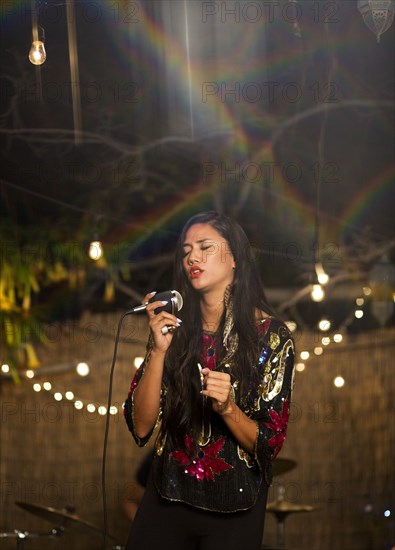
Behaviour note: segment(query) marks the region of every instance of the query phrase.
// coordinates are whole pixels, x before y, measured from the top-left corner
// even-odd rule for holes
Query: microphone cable
[[[103,550],[106,550],[108,522],[107,509],[106,477],[106,459],[109,429],[110,415],[110,410],[112,397],[113,377],[121,328],[124,318],[133,312],[127,311],[129,312],[124,313],[119,321],[116,335],[112,362],[110,372],[107,409],[106,418],[104,437],[102,460],[101,480],[102,490],[103,516]]]
[[[123,320],[127,316],[144,308],[148,304],[144,304],[126,312],[122,315],[119,321],[116,335],[112,362],[110,372],[109,386],[105,428],[103,447],[101,479],[102,491],[103,515],[103,550],[106,550],[106,544],[108,524],[107,507],[106,478],[106,461],[108,440],[110,416],[110,410],[112,397],[113,377],[121,328]],[[166,298],[167,304],[155,309],[156,314],[163,309],[174,313],[179,311],[183,306],[183,299],[179,292],[173,290],[156,294],[148,301],[151,302]]]

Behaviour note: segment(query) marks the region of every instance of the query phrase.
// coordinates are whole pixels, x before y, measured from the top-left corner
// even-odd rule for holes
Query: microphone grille
[[[182,309],[183,305],[183,299],[181,295],[178,291],[174,290],[172,291],[174,298],[175,310],[178,311],[179,311]]]

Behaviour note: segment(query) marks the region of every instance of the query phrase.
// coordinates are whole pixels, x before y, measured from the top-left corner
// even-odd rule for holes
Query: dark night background
[[[297,11],[289,3],[207,2],[80,2],[75,5],[78,82],[70,78],[66,8],[63,2],[37,2],[38,23],[45,30],[46,63],[36,69],[27,59],[31,38],[31,7],[29,2],[2,2],[1,91],[1,232],[7,262],[16,246],[29,261],[44,259],[48,268],[59,260],[66,271],[82,268],[85,282],[69,294],[67,274],[58,286],[42,281],[39,293],[32,293],[32,315],[76,316],[84,309],[128,305],[149,288],[167,288],[171,282],[170,257],[178,230],[189,215],[206,208],[216,208],[237,217],[258,249],[258,259],[269,295],[285,316],[311,327],[322,313],[322,307],[299,299],[292,310],[281,306],[312,281],[315,248],[328,274],[345,278],[343,285],[330,285],[326,309],[340,326],[352,310],[360,288],[369,281],[369,270],[381,259],[380,250],[392,254],[394,190],[393,183],[393,27],[382,36],[379,44],[359,13],[356,2],[299,2]],[[104,242],[106,265],[99,269],[85,260],[85,248],[94,235]],[[81,103],[81,144],[75,144],[73,133],[73,86]],[[107,281],[116,281],[114,299],[107,306],[101,300]],[[359,328],[378,325],[368,308]],[[128,284],[132,299],[119,289]]]

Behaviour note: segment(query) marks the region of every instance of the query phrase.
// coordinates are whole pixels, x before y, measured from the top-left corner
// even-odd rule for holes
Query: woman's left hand
[[[204,377],[204,389],[201,394],[211,398],[212,402],[212,407],[214,411],[220,414],[224,413],[232,400],[231,383],[230,375],[226,373],[213,371],[207,368],[202,370],[202,374]]]

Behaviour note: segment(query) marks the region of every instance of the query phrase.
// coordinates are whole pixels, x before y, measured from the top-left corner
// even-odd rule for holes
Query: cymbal
[[[275,476],[283,474],[291,470],[295,467],[296,467],[297,463],[295,460],[284,458],[275,458],[273,461],[272,465],[273,471],[273,476]]]
[[[310,512],[315,509],[313,506],[301,504],[296,504],[279,499],[279,500],[274,501],[267,504],[266,510],[270,512],[283,514],[303,512]]]
[[[99,527],[84,520],[75,515],[62,510],[55,509],[51,507],[47,507],[40,505],[24,502],[15,502],[19,507],[27,511],[53,523],[55,522],[64,523],[71,522],[79,525],[101,534],[104,531]],[[115,538],[110,535],[107,535],[111,538]]]

